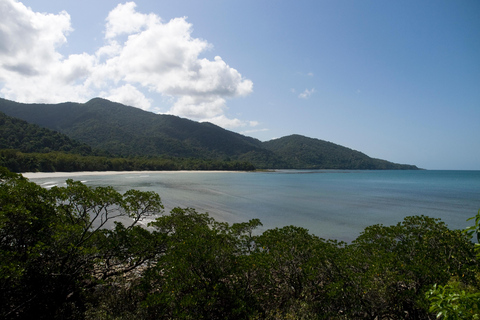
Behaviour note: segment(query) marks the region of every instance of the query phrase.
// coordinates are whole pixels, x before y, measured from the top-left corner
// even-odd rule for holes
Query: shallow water
[[[194,208],[199,212],[209,212],[215,219],[232,223],[246,221],[258,217],[264,225],[262,230],[289,225],[294,225],[306,228],[312,233],[324,238],[348,241],[355,239],[366,226],[377,224],[391,225],[401,221],[405,216],[422,214],[442,219],[451,228],[464,228],[469,225],[465,220],[475,215],[480,208],[480,171],[348,171],[326,170],[305,171],[301,170],[287,170],[272,172],[149,172],[96,175],[83,174],[78,176],[68,177],[81,181],[90,186],[103,186],[110,185],[122,192],[131,189],[154,191],[160,194],[167,211],[177,206]],[[66,178],[54,174],[50,177],[38,178],[29,179],[45,187],[64,184]]]

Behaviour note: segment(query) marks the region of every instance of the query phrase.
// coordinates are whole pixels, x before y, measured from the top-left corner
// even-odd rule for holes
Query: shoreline
[[[173,170],[169,171],[90,171],[68,172],[24,172],[19,174],[28,179],[41,178],[64,177],[90,176],[110,175],[131,174],[141,174],[164,173],[170,174],[175,173],[231,173],[248,172],[246,171],[227,171],[205,170]]]

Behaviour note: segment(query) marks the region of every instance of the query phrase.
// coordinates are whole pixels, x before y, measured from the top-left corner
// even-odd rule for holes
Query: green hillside
[[[262,143],[265,148],[272,151],[281,157],[294,168],[305,169],[383,169],[418,169],[417,167],[408,165],[401,165],[378,159],[373,159],[362,153],[333,143],[317,139],[310,138],[299,135],[288,136]]]
[[[261,141],[225,130],[210,123],[200,123],[170,115],[159,115],[99,98],[95,98],[84,104],[74,103],[48,104],[22,104],[0,99],[0,110],[10,115],[63,133],[74,139],[81,141],[95,148],[102,149],[119,156],[156,156],[187,157],[211,159],[236,158],[241,155],[253,151],[260,154],[265,158],[276,158],[271,152],[262,148]]]
[[[63,134],[32,124],[20,119],[9,117],[0,111],[0,149],[13,149],[28,153],[46,153],[56,151],[86,155],[92,154],[92,148],[86,144],[74,140]]]
[[[60,132],[93,148],[105,151],[113,155],[123,157],[135,157],[139,156],[204,159],[219,161],[238,161],[251,163],[257,168],[290,169],[416,169],[416,166],[405,166],[371,158],[359,152],[328,142],[296,135],[265,142],[233,132],[229,131],[210,123],[201,123],[170,115],[160,115],[98,98],[93,99],[84,104],[67,102],[59,104],[23,104],[0,98],[0,111],[17,118]]]
[[[108,156],[102,150],[94,150],[88,145],[69,138],[64,134],[32,124],[20,119],[10,117],[0,112],[0,166],[6,167],[15,172],[31,172],[40,171],[44,172],[59,171],[113,171],[148,170],[255,170],[251,163],[235,161],[218,161],[203,159],[143,156],[125,158]]]

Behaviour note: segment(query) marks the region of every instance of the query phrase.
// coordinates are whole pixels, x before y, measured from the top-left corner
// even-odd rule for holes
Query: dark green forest
[[[82,155],[93,155],[94,153],[91,147],[86,144],[76,141],[61,133],[44,128],[34,124],[31,124],[23,120],[7,116],[0,111],[0,150],[5,149],[14,149],[26,153],[47,153],[53,151],[57,151]]]
[[[472,238],[480,233],[480,210],[469,229],[463,231],[450,229],[440,220],[424,216],[410,216],[392,226],[375,225],[368,227],[351,243],[323,239],[302,228],[291,226],[260,231],[261,221],[254,219],[247,222],[231,224],[216,221],[206,213],[200,213],[191,208],[176,208],[165,214],[160,196],[156,193],[131,190],[122,194],[109,187],[91,187],[68,179],[66,187],[43,188],[19,175],[0,167],[0,319],[437,319],[478,319],[480,315],[480,253]]]
[[[65,172],[88,171],[141,171],[150,170],[154,171],[173,170],[214,170],[237,171],[252,171],[256,169],[251,163],[239,161],[233,161],[209,160],[190,158],[143,157],[134,157],[124,158],[100,156],[85,156],[60,152],[38,153],[23,153],[17,150],[5,149],[7,150],[0,150],[0,166],[3,166],[14,172]]]
[[[382,170],[414,170],[419,169],[415,166],[397,164],[383,160],[371,158],[362,153],[330,142],[306,137],[299,135],[293,135],[269,141],[263,143],[264,147],[281,157],[291,168],[316,169],[321,169],[325,168],[334,169],[360,169],[367,170],[371,169]]]
[[[22,120],[10,117],[0,112],[0,165],[14,172],[50,172],[61,171],[65,172],[76,171],[121,171],[144,170],[238,170],[247,171],[256,170],[253,165],[245,161],[219,160],[212,160],[196,158],[181,158],[148,156],[124,157],[115,157],[106,152],[96,149],[72,139],[65,135]]]
[[[155,114],[99,98],[93,99],[84,104],[67,102],[59,104],[23,104],[0,98],[0,111],[11,117],[19,118],[36,125],[61,133],[94,149],[94,154],[122,158],[198,159],[202,161],[248,163],[258,169],[419,169],[415,166],[396,164],[388,161],[371,158],[360,152],[326,141],[294,135],[266,142],[229,131],[207,122],[201,123],[170,115]],[[45,145],[41,150],[22,149],[17,144],[7,143],[9,149],[14,149],[24,152],[43,152],[52,148]],[[22,139],[15,136],[15,130],[9,130],[13,137],[8,137],[7,142]]]

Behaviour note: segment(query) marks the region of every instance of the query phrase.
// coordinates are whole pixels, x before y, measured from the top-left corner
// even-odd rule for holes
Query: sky
[[[265,141],[293,134],[297,134],[328,141],[360,151],[370,156],[398,163],[413,164],[425,169],[480,170],[480,0],[449,1],[321,0],[276,1],[270,0],[138,0],[130,2],[107,0],[0,0],[0,97],[20,102],[36,103],[85,102],[97,96],[160,114],[172,114],[197,121],[208,121],[230,130]]]

